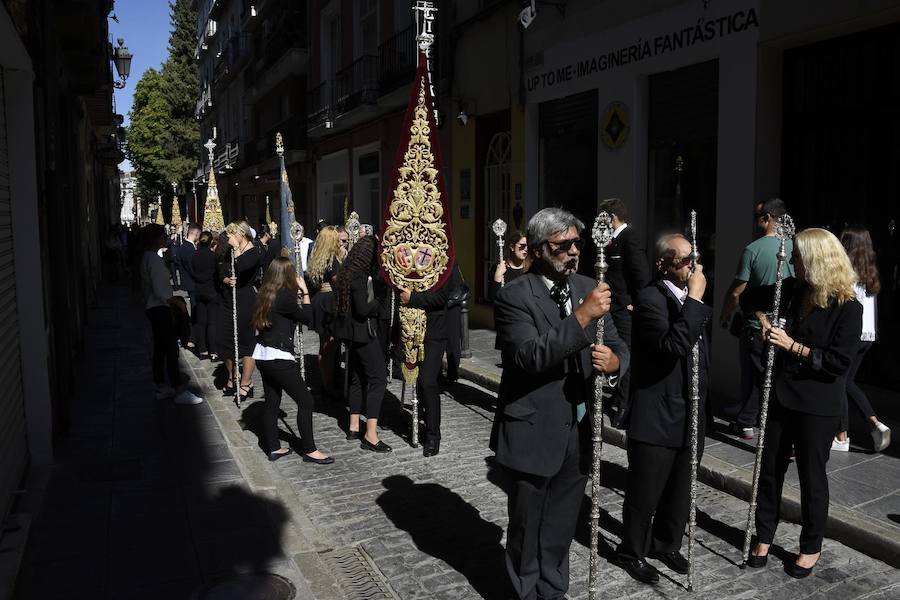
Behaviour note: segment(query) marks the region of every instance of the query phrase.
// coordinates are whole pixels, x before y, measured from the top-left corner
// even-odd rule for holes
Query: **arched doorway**
[[[494,135],[488,146],[484,166],[484,204],[485,208],[484,221],[489,227],[492,222],[498,218],[502,219],[507,223],[509,230],[514,227],[512,216],[511,201],[511,135],[509,131],[503,131]],[[493,276],[492,266],[497,264],[499,257],[497,238],[491,234],[485,236],[484,253],[484,272],[483,290],[487,290],[489,282]]]

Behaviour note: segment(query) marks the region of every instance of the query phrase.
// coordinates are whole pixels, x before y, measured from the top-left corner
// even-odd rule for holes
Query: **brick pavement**
[[[398,403],[400,384],[394,381],[382,413],[383,439],[396,449],[391,455],[377,455],[359,450],[359,443],[345,441],[346,409],[340,402],[318,399],[314,421],[319,448],[334,455],[336,464],[324,467],[304,463],[294,454],[270,466],[298,499],[310,542],[319,550],[361,545],[399,597],[405,599],[506,598],[502,556],[506,518],[506,497],[487,445],[495,397],[486,389],[465,381],[450,388],[443,397],[443,439],[440,455],[427,459],[406,443],[410,423]],[[812,577],[798,582],[783,574],[777,561],[761,571],[742,571],[737,567],[746,503],[706,486],[701,486],[697,589],[692,595],[682,588],[682,579],[663,568],[663,580],[656,588],[640,585],[607,561],[603,561],[603,598],[735,598],[748,599],[827,598],[882,600],[900,597],[900,571],[827,538],[823,555]],[[626,458],[623,450],[606,444],[603,499],[604,558],[618,542]],[[579,531],[572,552],[572,598],[587,598],[588,538],[585,525]],[[252,439],[252,403],[230,409],[235,419],[243,416],[249,427],[238,440],[226,434],[229,443],[246,444]],[[780,526],[778,538],[787,551],[776,550],[779,557],[795,549],[800,527],[786,522]],[[317,342],[309,335],[306,342],[311,380],[315,386],[314,352]],[[290,424],[296,412],[288,399],[283,404]],[[210,371],[209,363],[195,363],[195,372]],[[588,500],[586,496],[580,523],[586,523]]]

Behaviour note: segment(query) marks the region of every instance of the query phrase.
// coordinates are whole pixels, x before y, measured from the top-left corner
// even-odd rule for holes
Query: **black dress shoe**
[[[378,453],[384,453],[391,452],[392,448],[381,440],[377,444],[373,444],[363,437],[361,439],[361,447],[362,449]]]
[[[812,572],[815,565],[812,567],[801,567],[792,561],[790,561],[785,563],[784,570],[788,575],[796,579],[802,579],[808,577]]]
[[[673,571],[680,574],[688,574],[689,568],[688,560],[678,551],[671,551],[673,552],[661,553],[652,553],[649,557],[660,561]]]
[[[282,452],[270,452],[268,456],[269,461],[273,462],[292,453],[293,452],[291,448],[287,448]]]
[[[756,555],[750,554],[746,562],[747,567],[752,568],[761,568],[766,566],[768,558],[768,554],[764,555]]]
[[[318,458],[312,457],[308,455],[303,455],[302,460],[304,462],[308,462],[321,465],[325,465],[332,464],[335,462],[333,457],[329,456],[322,458]]]
[[[429,457],[437,455],[439,452],[439,441],[430,441],[426,442],[423,448],[423,457]]]
[[[640,582],[648,584],[654,584],[659,582],[659,576],[657,570],[643,559],[627,559],[619,557],[616,560],[617,564],[625,570],[631,577]]]
[[[346,439],[349,440],[353,440],[360,439],[360,433],[361,432],[357,431],[348,430],[346,435]]]

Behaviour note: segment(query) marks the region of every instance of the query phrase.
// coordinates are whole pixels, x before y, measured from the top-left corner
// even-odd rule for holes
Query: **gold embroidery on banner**
[[[429,138],[430,130],[424,78],[422,78],[410,130],[410,139],[399,174],[399,181],[394,191],[383,241],[382,261],[385,271],[395,286],[421,292],[431,289],[438,281],[449,263],[449,243],[442,218],[443,210],[438,182],[439,173],[436,168]]]
[[[411,384],[415,382],[418,374],[418,364],[424,357],[424,337],[426,329],[426,314],[424,310],[403,306],[399,308],[399,316],[404,359],[404,364],[400,367],[405,382]]]

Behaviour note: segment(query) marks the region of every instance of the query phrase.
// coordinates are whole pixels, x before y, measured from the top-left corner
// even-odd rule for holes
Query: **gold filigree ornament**
[[[438,180],[440,173],[436,167],[429,137],[431,132],[424,77],[420,77],[418,96],[410,126],[410,137],[399,172],[398,183],[394,190],[383,238],[381,259],[385,273],[395,286],[417,292],[428,291],[439,282],[450,261],[450,246],[443,218],[444,212]],[[405,357],[403,369],[404,380],[408,383],[414,382],[418,371],[416,364],[422,359],[426,317],[423,310],[400,306],[401,330]]]

